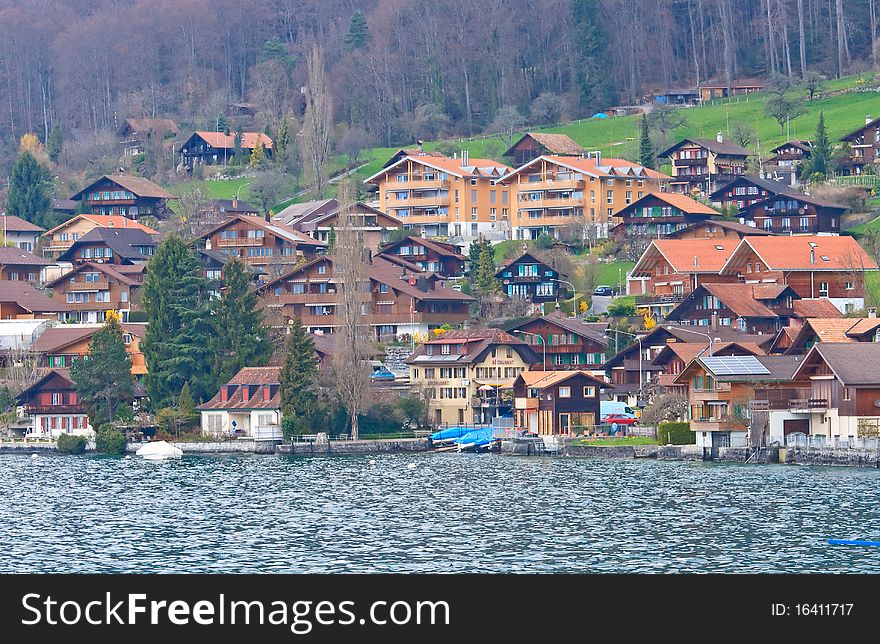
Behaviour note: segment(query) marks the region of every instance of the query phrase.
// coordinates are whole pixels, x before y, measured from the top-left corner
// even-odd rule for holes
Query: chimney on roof
[[[722,132],[718,132],[716,136],[717,142],[719,143],[723,143],[724,141]]]
[[[233,209],[236,209],[238,204],[237,196],[233,195],[231,202],[231,205]]]
[[[868,318],[876,318],[877,316],[877,308],[875,307],[868,307],[867,312],[868,314]]]
[[[810,264],[815,264],[815,250],[816,249],[812,248],[810,250]]]
[[[590,159],[595,159],[597,167],[601,165],[601,151],[597,150],[589,151],[587,158]]]
[[[418,151],[421,153],[423,150],[423,140],[419,139],[418,141],[417,139]]]
[[[457,152],[453,152],[453,154],[452,158],[454,159],[458,159],[458,154]]]
[[[698,256],[696,255],[695,254],[693,262],[693,266],[696,268],[698,265]]]
[[[469,158],[469,154],[467,150],[462,150],[461,155],[461,167],[466,167],[468,164]]]
[[[865,124],[868,125],[872,122],[873,119],[872,118],[870,115],[866,115]]]

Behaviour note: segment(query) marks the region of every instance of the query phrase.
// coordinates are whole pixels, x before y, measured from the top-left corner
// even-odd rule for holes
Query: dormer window
[[[444,345],[441,345],[441,354],[445,355],[449,355],[450,353],[450,345],[446,344],[442,344]]]

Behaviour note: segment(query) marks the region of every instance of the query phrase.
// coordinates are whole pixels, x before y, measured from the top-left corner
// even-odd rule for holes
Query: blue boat
[[[480,448],[488,445],[495,441],[494,435],[494,428],[487,427],[471,431],[459,438],[453,440],[452,442],[458,445],[460,450]]]
[[[451,427],[431,434],[430,439],[433,442],[448,442],[461,437],[474,430],[473,428],[461,427]]]

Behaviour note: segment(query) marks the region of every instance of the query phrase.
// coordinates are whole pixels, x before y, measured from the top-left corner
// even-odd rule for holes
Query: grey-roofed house
[[[687,387],[688,393],[690,428],[696,434],[696,444],[716,458],[719,448],[732,447],[746,447],[767,444],[773,425],[783,426],[785,418],[776,417],[774,422],[769,422],[768,415],[755,412],[768,412],[770,405],[754,405],[755,400],[781,400],[798,396],[798,390],[801,386],[794,383],[794,375],[803,360],[800,356],[752,355],[710,356],[701,354],[693,359],[672,382],[676,385]]]
[[[17,216],[4,213],[0,217],[4,239],[19,249],[31,252],[35,250],[38,238],[46,231],[41,227]]]
[[[138,228],[98,228],[93,229],[73,243],[65,252],[58,257],[58,261],[76,264],[87,262],[118,264],[134,264],[148,261],[152,255],[157,244],[156,237]]]
[[[168,217],[170,211],[166,203],[177,198],[173,194],[146,178],[127,175],[105,175],[70,197],[71,200],[82,202],[93,214],[122,215],[134,219],[146,215],[162,218]]]
[[[750,151],[735,143],[725,141],[720,131],[715,139],[691,138],[684,139],[667,149],[659,153],[658,157],[671,159],[673,180],[669,183],[672,190],[685,193],[696,192],[703,194],[708,194],[745,173],[746,160],[751,155]]]

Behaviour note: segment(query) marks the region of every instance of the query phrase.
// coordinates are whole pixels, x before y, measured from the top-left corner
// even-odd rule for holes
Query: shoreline
[[[607,446],[563,443],[554,457],[596,459],[650,459],[666,461],[717,462],[755,464],[818,465],[869,468],[880,468],[880,451],[827,447],[771,447],[759,449],[720,447],[711,459],[702,449],[694,445],[629,445]],[[171,444],[181,449],[185,454],[202,455],[254,454],[261,455],[357,455],[403,453],[425,453],[434,451],[425,438],[385,440],[333,441],[322,444],[307,442],[280,444],[276,441],[177,442]],[[59,452],[55,443],[0,443],[0,454],[51,454]],[[504,440],[498,454],[506,456],[549,456],[546,452],[537,449],[535,440]],[[134,454],[144,443],[127,443],[126,454]],[[85,454],[94,453],[94,442],[89,442]]]

